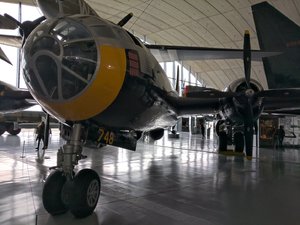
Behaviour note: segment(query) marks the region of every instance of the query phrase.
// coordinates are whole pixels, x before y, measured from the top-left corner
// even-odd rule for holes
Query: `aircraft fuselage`
[[[24,75],[28,88],[36,100],[52,115],[62,121],[79,121],[92,120],[97,124],[113,128],[140,130],[147,130],[174,125],[177,119],[176,111],[163,99],[167,95],[177,96],[177,93],[173,90],[163,69],[145,46],[131,34],[122,28],[96,16],[89,16],[76,15],[55,19],[48,19],[34,30],[28,38],[24,47]]]

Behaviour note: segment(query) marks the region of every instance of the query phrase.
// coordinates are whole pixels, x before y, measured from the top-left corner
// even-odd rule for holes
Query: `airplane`
[[[36,103],[29,91],[24,89],[20,89],[13,86],[2,81],[0,81],[0,103],[1,101],[0,110],[0,114],[6,113],[10,113],[15,112],[26,109],[34,105],[36,105]]]
[[[24,79],[30,93],[46,112],[65,124],[62,131],[67,141],[57,152],[57,167],[48,177],[43,188],[42,200],[45,208],[51,215],[63,214],[69,210],[76,217],[82,218],[92,214],[97,204],[100,193],[101,185],[99,175],[92,169],[83,169],[75,174],[74,169],[80,159],[86,158],[82,155],[82,145],[85,140],[135,150],[137,141],[144,132],[148,132],[152,139],[157,140],[163,136],[165,128],[174,126],[180,116],[187,115],[216,113],[222,111],[234,121],[244,124],[247,158],[252,159],[253,126],[264,107],[272,106],[272,100],[277,99],[287,102],[295,107],[300,105],[295,100],[299,99],[300,89],[263,90],[259,84],[250,78],[251,61],[280,54],[278,51],[255,51],[250,49],[250,34],[245,32],[244,49],[219,49],[196,47],[153,45],[146,45],[122,27],[134,16],[130,13],[116,24],[102,18],[83,0],[62,0],[58,1],[46,0],[36,0],[44,16],[33,21],[20,22],[6,14],[0,17],[1,28],[12,29],[19,27],[21,37],[1,35],[0,43],[21,47],[22,51]],[[158,54],[160,58],[168,57],[172,59],[186,60],[244,58],[245,78],[233,82],[225,92],[214,89],[197,90],[189,93],[188,97],[180,97],[172,87],[165,73],[153,54]]]

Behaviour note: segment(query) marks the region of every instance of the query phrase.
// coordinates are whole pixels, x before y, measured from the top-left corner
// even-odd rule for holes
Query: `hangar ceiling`
[[[211,47],[242,48],[243,42],[243,34],[246,29],[250,30],[251,38],[251,44],[253,49],[259,49],[254,23],[251,11],[251,5],[262,2],[264,0],[86,0],[97,12],[102,17],[117,22],[131,11],[134,15],[130,22],[124,27],[142,39],[146,37],[147,42],[159,44]],[[203,61],[190,61],[184,62],[184,66],[191,69],[192,73],[196,75],[198,79],[204,80],[207,85],[216,88],[223,89],[227,86],[234,80],[243,76],[243,64],[242,60],[205,60]],[[300,0],[269,0],[268,2],[286,15],[300,26]],[[262,63],[260,62],[252,62],[252,78],[256,79],[267,89],[267,84]],[[23,0],[22,2],[32,4],[35,0]],[[17,0],[6,0],[6,2],[20,2]]]

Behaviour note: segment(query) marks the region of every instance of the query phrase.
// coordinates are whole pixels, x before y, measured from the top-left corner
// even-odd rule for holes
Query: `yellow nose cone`
[[[69,101],[59,103],[55,102],[47,103],[45,108],[58,118],[64,120],[75,121],[86,120],[102,112],[114,102],[120,91],[124,82],[126,71],[126,57],[125,50],[121,48],[117,48],[110,46],[100,46],[100,63],[99,61],[95,78],[89,86],[84,90],[82,94],[73,99],[67,100]]]

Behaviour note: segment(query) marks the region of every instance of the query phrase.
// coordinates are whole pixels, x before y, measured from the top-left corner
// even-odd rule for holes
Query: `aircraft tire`
[[[160,128],[159,128],[149,131],[149,135],[151,138],[151,139],[155,141],[161,139],[164,135],[164,129]]]
[[[242,132],[236,132],[234,135],[234,142],[235,148],[235,152],[243,152],[244,148],[244,136]]]
[[[56,215],[61,214],[67,212],[68,208],[67,207],[63,202],[62,195],[62,191],[64,186],[66,182],[66,178],[67,177],[63,176],[63,172],[59,170],[56,170],[49,175],[46,181],[43,189],[42,198],[43,203],[44,207],[48,212],[48,213],[52,215]]]
[[[78,218],[83,218],[88,216],[92,214],[97,205],[100,194],[101,184],[100,179],[98,175],[94,170],[90,169],[84,169],[79,171],[74,178],[73,183],[73,190],[72,197],[70,203],[70,210],[73,215]]]
[[[219,132],[219,151],[227,151],[227,136],[226,132]]]
[[[7,131],[10,135],[14,135],[14,136],[19,134],[21,131],[21,129],[19,128],[15,130],[14,129],[14,125],[13,124],[9,124],[6,129]]]
[[[138,140],[142,137],[143,133],[144,132],[138,131],[134,132],[136,133],[136,140]]]
[[[5,126],[1,125],[0,126],[0,136],[6,131]]]
[[[15,130],[9,130],[7,131],[9,134],[14,136],[19,134],[21,131],[20,127],[19,129]]]

